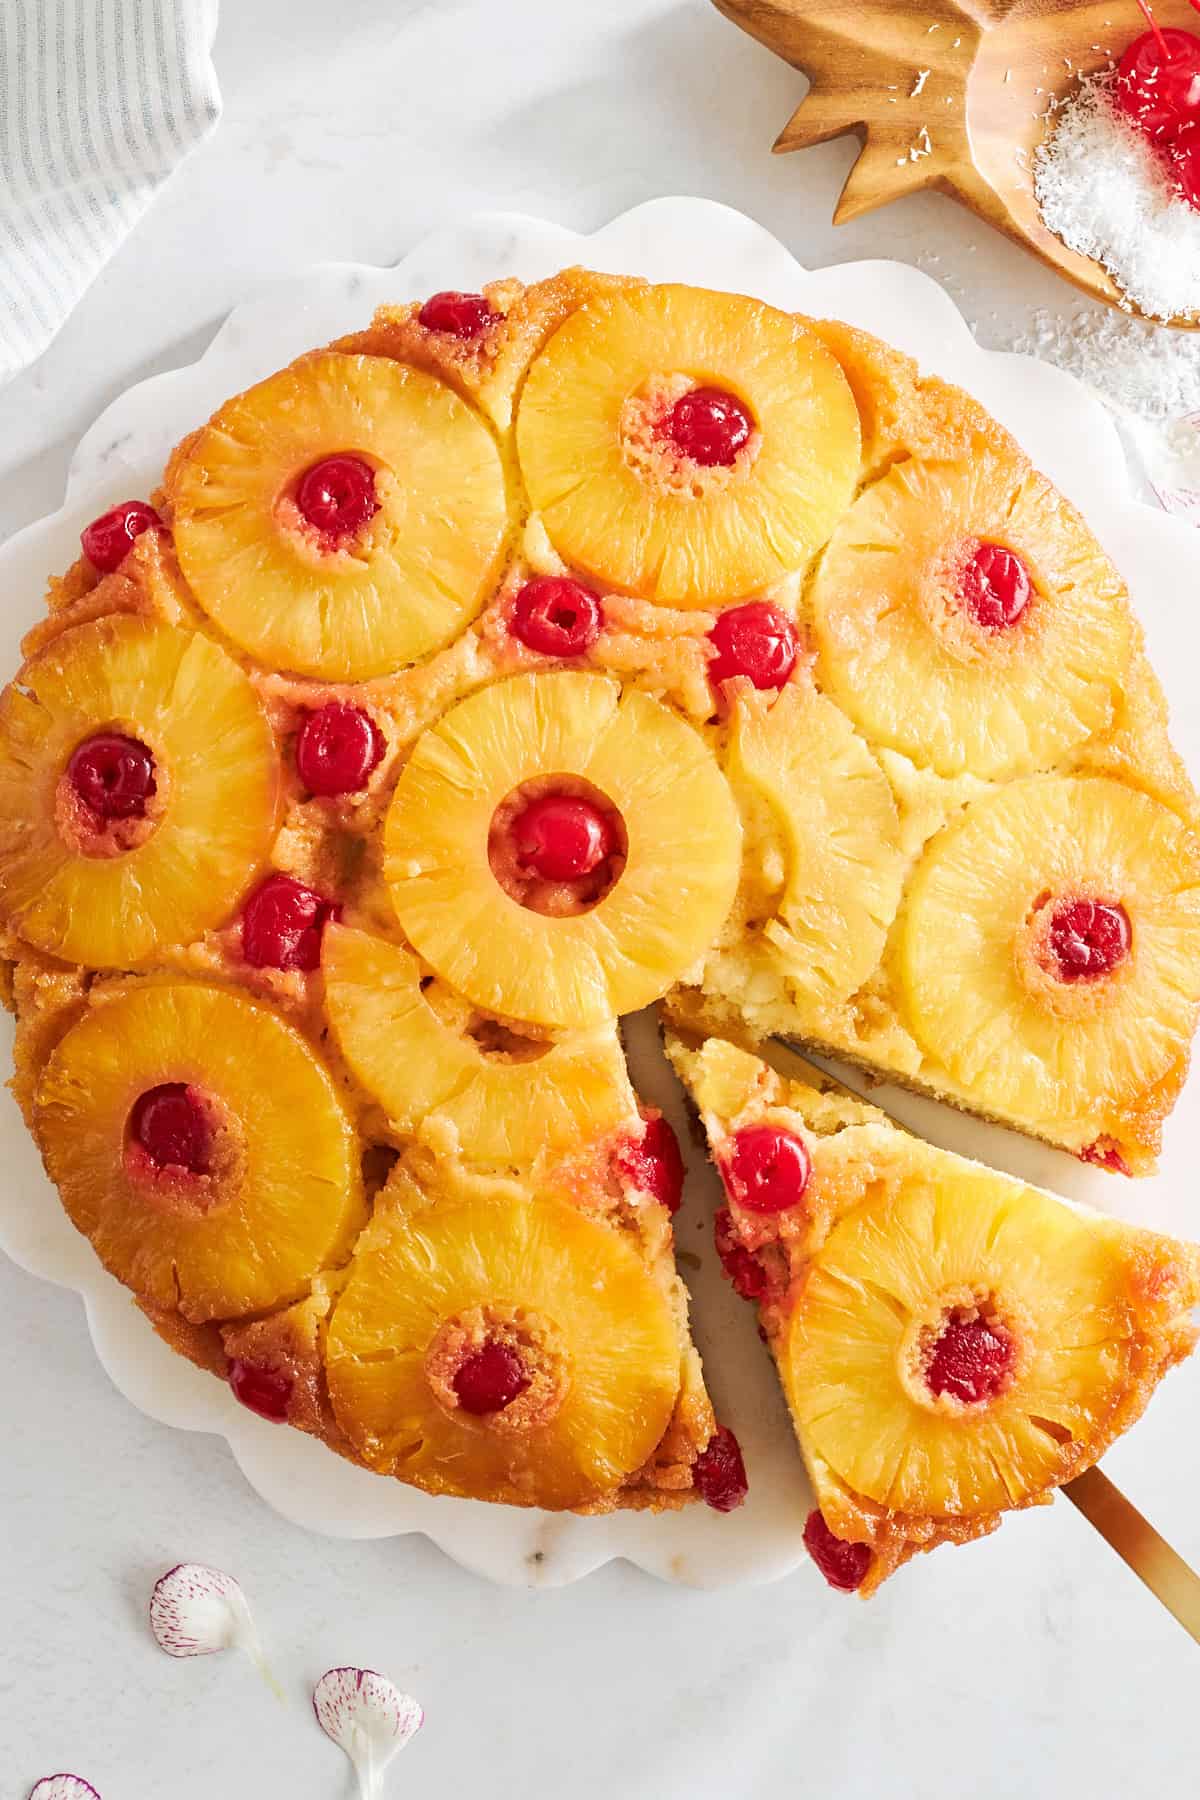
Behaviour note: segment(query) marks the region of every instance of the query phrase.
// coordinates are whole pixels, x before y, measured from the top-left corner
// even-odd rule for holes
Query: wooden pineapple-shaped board
[[[781,132],[774,150],[791,151],[854,132],[864,144],[835,208],[834,223],[846,222],[908,193],[931,187],[954,196],[1095,298],[1132,310],[1100,265],[1068,249],[1042,224],[1033,193],[1033,154],[1053,124],[1053,107],[1071,93],[1079,77],[1110,65],[1146,26],[1133,0],[852,0],[713,0],[721,12],[810,78],[812,88]],[[1198,25],[1189,0],[1155,0],[1158,23],[1187,29]]]

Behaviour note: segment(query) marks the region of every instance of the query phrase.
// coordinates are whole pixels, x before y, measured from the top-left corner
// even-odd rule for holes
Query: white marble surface
[[[438,1795],[485,1784],[494,1795],[759,1796],[786,1782],[797,1792],[930,1799],[969,1786],[979,1796],[1184,1792],[1193,1779],[1195,1650],[1064,1504],[1010,1522],[999,1537],[959,1555],[944,1552],[903,1574],[868,1608],[828,1595],[807,1569],[771,1587],[694,1594],[615,1565],[568,1590],[541,1593],[485,1587],[417,1539],[357,1544],[315,1539],[277,1519],[246,1489],[222,1443],[157,1427],[116,1396],[95,1361],[76,1299],[0,1264],[0,1311],[10,1352],[1,1386],[0,1576],[5,1626],[0,1672],[0,1797],[17,1796],[52,1768],[86,1772],[105,1795],[336,1797],[348,1793],[347,1771],[310,1722],[306,1689],[330,1662],[372,1662],[423,1700],[429,1723],[393,1773],[390,1790]],[[0,534],[57,506],[71,447],[103,404],[133,381],[196,356],[225,310],[260,278],[330,256],[389,262],[445,216],[487,206],[519,207],[585,229],[654,192],[702,192],[754,213],[810,264],[875,254],[919,261],[948,285],[988,343],[1014,335],[1036,305],[1075,305],[1039,267],[936,197],[914,200],[834,235],[826,221],[850,151],[841,145],[772,161],[765,148],[799,93],[799,81],[698,1],[616,0],[601,9],[530,0],[427,4],[341,0],[333,27],[325,0],[226,0],[216,54],[228,108],[222,132],[180,175],[36,369],[0,394]],[[173,1664],[159,1654],[141,1624],[152,1577],[181,1556],[236,1570],[250,1593],[290,1703],[282,1709],[250,1671],[227,1658]],[[1200,1560],[1195,1419],[1200,1376],[1177,1375],[1134,1437],[1106,1465],[1194,1562]]]

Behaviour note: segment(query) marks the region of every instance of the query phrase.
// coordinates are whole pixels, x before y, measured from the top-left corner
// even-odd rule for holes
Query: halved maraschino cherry
[[[618,1166],[627,1179],[640,1189],[651,1194],[673,1215],[681,1204],[685,1172],[683,1159],[676,1134],[665,1118],[658,1116],[647,1121],[644,1135],[640,1141],[627,1144],[619,1153]]]
[[[278,873],[267,878],[246,901],[242,916],[242,943],[244,959],[254,966],[291,971],[310,971],[319,965],[322,933],[327,922],[338,915],[338,906],[288,875]]]
[[[530,1386],[530,1377],[517,1350],[504,1342],[489,1341],[463,1361],[453,1376],[452,1383],[461,1407],[469,1413],[478,1416],[500,1411],[509,1405]]]
[[[714,686],[737,676],[747,677],[758,690],[781,687],[791,674],[797,657],[799,641],[794,623],[781,609],[766,602],[752,602],[722,611],[708,635],[717,653],[708,666],[709,677]]]
[[[584,654],[598,640],[604,621],[602,605],[598,597],[569,577],[535,576],[522,587],[514,604],[511,629],[516,637],[528,647],[544,655],[567,658]]]
[[[130,1116],[130,1133],[152,1162],[160,1169],[175,1167],[197,1175],[209,1172],[212,1149],[212,1131],[206,1112],[195,1094],[183,1083],[166,1083],[144,1092],[135,1103]]]
[[[1032,596],[1032,583],[1026,565],[1017,554],[996,543],[983,542],[965,567],[960,580],[959,597],[964,608],[979,625],[993,631],[1011,627],[1021,618]]]
[[[1172,28],[1146,31],[1129,45],[1119,63],[1113,94],[1119,107],[1137,127],[1153,140],[1173,137],[1184,123],[1200,115],[1200,38],[1187,31]]]
[[[549,794],[530,802],[514,821],[511,830],[519,864],[548,881],[570,881],[592,874],[616,847],[612,827],[604,813],[589,800],[570,794]]]
[[[161,517],[155,509],[145,502],[130,500],[119,504],[92,521],[82,532],[80,540],[85,556],[101,574],[111,573],[118,568],[137,537],[147,530],[162,525]]]
[[[68,777],[81,801],[97,819],[110,820],[144,817],[149,799],[156,793],[155,761],[151,751],[137,739],[114,733],[102,733],[85,740],[73,753],[68,763]]]
[[[976,1404],[996,1397],[1006,1386],[1014,1361],[1014,1345],[1008,1334],[991,1326],[978,1316],[966,1316],[956,1311],[949,1316],[936,1341],[925,1375],[926,1383],[934,1395],[950,1394],[964,1403]]]
[[[1194,208],[1200,211],[1200,109],[1198,109],[1194,121],[1171,143],[1167,155],[1168,172],[1183,198]]]
[[[749,1300],[762,1299],[768,1285],[766,1271],[754,1256],[737,1238],[729,1208],[723,1207],[718,1209],[714,1217],[714,1243],[725,1274],[740,1297]]]
[[[321,796],[333,796],[362,789],[383,756],[385,745],[384,738],[368,713],[347,703],[332,702],[306,715],[296,739],[296,763],[301,779],[311,794]]]
[[[1055,974],[1064,982],[1096,979],[1111,972],[1130,952],[1133,931],[1128,914],[1121,903],[1089,899],[1078,899],[1057,905],[1051,917],[1048,939]]]
[[[425,301],[418,313],[419,322],[428,330],[462,339],[468,339],[479,335],[498,315],[484,294],[445,290],[434,294]]]
[[[848,1542],[835,1536],[817,1508],[806,1519],[803,1535],[805,1545],[818,1568],[830,1586],[842,1592],[854,1592],[860,1587],[868,1572],[872,1558],[872,1551],[868,1545]]]
[[[728,1427],[719,1427],[706,1448],[697,1459],[693,1473],[696,1488],[707,1504],[718,1512],[727,1513],[742,1505],[748,1493],[748,1480],[739,1443],[733,1432]]]
[[[289,1404],[294,1386],[293,1378],[284,1371],[270,1370],[241,1359],[233,1359],[229,1365],[228,1380],[230,1388],[241,1404],[271,1422],[281,1423],[287,1420]]]
[[[661,421],[659,431],[681,452],[703,467],[730,466],[753,432],[753,418],[744,403],[732,392],[712,386],[699,386],[684,393]]]
[[[309,468],[301,478],[296,491],[296,503],[303,517],[327,539],[338,541],[354,536],[379,510],[374,469],[361,458],[347,453],[323,459]]]
[[[749,1210],[766,1214],[777,1213],[795,1205],[803,1198],[811,1176],[811,1159],[805,1143],[793,1133],[775,1125],[748,1126],[735,1135],[732,1147],[722,1161],[721,1172],[727,1191],[736,1202]]]

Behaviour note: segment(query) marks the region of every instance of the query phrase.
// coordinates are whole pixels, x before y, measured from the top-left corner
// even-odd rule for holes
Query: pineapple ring
[[[532,364],[519,402],[516,430],[519,458],[531,502],[560,555],[594,579],[660,601],[697,608],[751,593],[806,566],[853,497],[860,459],[860,423],[853,395],[837,361],[799,320],[745,297],[664,284],[639,288],[588,302],[561,325]],[[626,404],[648,386],[682,374],[695,384],[717,384],[745,401],[757,422],[755,453],[730,470],[702,471],[707,479],[684,486],[640,469],[622,438]]]
[[[53,641],[0,696],[0,911],[27,942],[53,955],[97,967],[131,968],[143,962],[162,944],[189,943],[225,920],[269,854],[278,814],[280,778],[277,750],[262,706],[247,676],[217,645],[202,635],[135,616],[118,614],[77,626]],[[87,737],[115,727],[145,742],[159,765],[161,816],[144,839],[117,856],[85,855],[56,824],[56,795],[71,752]]]
[[[739,876],[741,827],[729,786],[700,734],[661,703],[602,674],[565,671],[514,676],[465,698],[419,739],[397,785],[384,830],[384,872],[401,925],[417,950],[443,978],[480,1008],[513,1020],[564,1030],[595,1025],[655,1000],[708,950],[729,911]],[[622,815],[628,836],[628,858],[620,878],[589,912],[554,918],[522,906],[500,887],[488,860],[488,835],[495,809],[520,784],[551,773],[582,777],[607,796]]]
[[[179,564],[204,610],[236,645],[261,663],[326,680],[359,681],[393,672],[449,642],[480,610],[494,577],[509,525],[504,476],[497,444],[486,426],[457,394],[431,376],[383,358],[323,352],[302,360],[227,403],[173,462],[167,478]],[[326,555],[307,541],[291,492],[301,475],[323,458],[351,451],[373,466],[379,510],[351,547]]]
[[[323,935],[322,963],[329,1016],[340,1049],[357,1080],[382,1106],[394,1131],[403,1136],[415,1135],[430,1116],[452,1125],[462,1150],[484,1161],[532,1163],[541,1151],[562,1149],[599,1138],[623,1125],[636,1126],[639,1116],[614,1025],[609,1022],[549,1045],[538,1060],[506,1061],[487,1056],[466,1032],[468,1009],[463,1005],[462,1029],[454,1029],[424,997],[421,963],[405,948],[361,931],[331,924]]]
[[[1106,727],[1116,714],[1133,643],[1121,579],[1072,508],[1025,463],[989,450],[960,465],[910,459],[893,468],[858,499],[833,534],[813,586],[812,603],[821,685],[869,738],[947,776],[968,771],[984,778],[1035,772]],[[1034,597],[1016,624],[992,632],[967,620],[956,598],[955,553],[976,541],[997,542],[1021,555],[1032,577]]]
[[[554,1508],[576,1507],[605,1496],[649,1459],[670,1423],[681,1381],[680,1342],[670,1300],[621,1234],[562,1201],[528,1195],[501,1183],[475,1195],[438,1197],[432,1206],[403,1171],[377,1203],[376,1217],[360,1242],[329,1327],[325,1354],[329,1392],[338,1423],[369,1466],[434,1492]],[[430,1356],[446,1324],[467,1316],[496,1315],[501,1337],[511,1337],[509,1322],[518,1312],[532,1315],[534,1339],[552,1342],[570,1377],[561,1401],[523,1431],[499,1430],[487,1418],[449,1409],[431,1384]]]
[[[1200,845],[1175,814],[1157,801],[1108,777],[1043,777],[1016,782],[977,799],[930,843],[911,880],[896,954],[903,1005],[916,1038],[985,1111],[1006,1114],[1082,1147],[1107,1127],[1101,1113],[1116,1114],[1148,1094],[1186,1056],[1200,998]],[[1022,956],[1035,906],[1043,895],[1109,894],[1122,901],[1132,921],[1132,951],[1110,976],[1069,989],[1061,1007],[1027,977]]]
[[[150,981],[101,1000],[66,1034],[49,1059],[37,1093],[37,1128],[47,1167],[74,1225],[88,1237],[105,1267],[140,1297],[197,1323],[234,1318],[290,1303],[304,1296],[317,1272],[344,1261],[365,1219],[357,1139],[326,1070],[296,1030],[265,1005],[216,987]],[[195,1176],[184,1190],[163,1177],[161,1193],[126,1165],[129,1114],[141,1093],[177,1081],[213,1097],[238,1130],[240,1172],[233,1182]]]
[[[900,901],[907,864],[901,845],[899,818],[891,787],[874,756],[840,710],[813,687],[797,681],[786,686],[771,705],[763,694],[740,694],[733,710],[729,772],[765,797],[783,837],[786,862],[785,882],[762,933],[795,986],[819,1002],[840,1002],[856,990],[875,969]]]
[[[892,1512],[959,1517],[1004,1510],[1058,1485],[1098,1453],[1139,1386],[1144,1360],[1136,1302],[1141,1238],[1115,1222],[1078,1215],[1063,1203],[957,1160],[943,1173],[932,1150],[933,1168],[906,1175],[894,1193],[859,1204],[836,1224],[810,1264],[780,1347],[780,1368],[805,1449],[824,1461],[850,1489]],[[937,1297],[957,1290],[994,1295],[1002,1313],[1023,1323],[1012,1383],[999,1398],[967,1409],[935,1404],[911,1391],[910,1339]]]

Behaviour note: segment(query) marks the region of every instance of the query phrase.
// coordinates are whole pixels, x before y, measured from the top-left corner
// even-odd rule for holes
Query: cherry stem
[[[1137,0],[1138,5],[1149,25],[1157,40],[1164,59],[1167,63],[1172,60],[1170,48],[1147,0]],[[1200,10],[1200,0],[1190,0],[1191,4]]]

